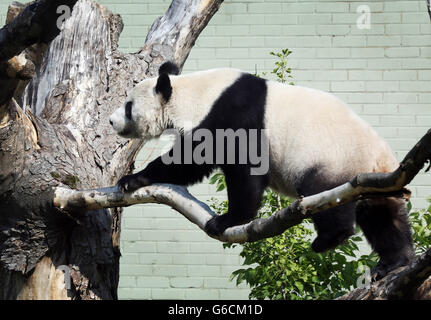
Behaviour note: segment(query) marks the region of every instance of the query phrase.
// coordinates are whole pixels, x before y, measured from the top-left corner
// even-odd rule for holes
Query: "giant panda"
[[[146,139],[160,136],[168,127],[178,129],[181,133],[176,143],[183,144],[190,134],[200,129],[206,129],[213,133],[220,129],[256,129],[264,135],[268,145],[268,171],[260,174],[251,174],[251,169],[256,165],[248,159],[240,163],[208,161],[204,163],[194,161],[175,163],[166,163],[162,156],[149,163],[147,167],[138,173],[125,176],[119,180],[118,185],[122,191],[129,192],[154,183],[167,183],[183,185],[191,185],[199,182],[217,168],[222,170],[226,179],[229,209],[227,213],[213,218],[206,224],[206,232],[211,235],[220,235],[226,228],[247,222],[254,218],[260,206],[264,189],[268,187],[282,194],[295,198],[311,195],[332,188],[348,181],[357,174],[367,172],[388,172],[398,168],[398,163],[388,145],[375,131],[338,98],[329,93],[296,85],[289,85],[263,79],[233,68],[220,68],[180,75],[178,67],[173,62],[166,62],[160,67],[158,77],[143,80],[130,91],[123,105],[112,114],[109,120],[115,131],[122,137]],[[395,268],[409,263],[414,257],[411,233],[404,201],[396,198],[374,198],[350,203],[318,213],[312,217],[318,235],[312,244],[313,251],[322,252],[337,246],[354,233],[355,222],[360,226],[374,251],[378,253],[380,260],[373,272],[374,278],[379,279]],[[192,150],[197,147],[197,142],[192,139]],[[237,151],[245,145],[237,143],[235,147]],[[182,151],[181,160],[185,159],[186,151]],[[211,153],[220,152],[214,147]]]

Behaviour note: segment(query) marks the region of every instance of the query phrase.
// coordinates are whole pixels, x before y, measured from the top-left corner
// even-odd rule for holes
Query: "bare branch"
[[[248,242],[270,237],[280,234],[289,228],[300,223],[313,214],[361,198],[379,195],[384,196],[400,196],[400,193],[409,193],[404,186],[410,182],[423,167],[425,163],[431,159],[431,128],[424,137],[418,142],[401,163],[398,169],[391,173],[372,173],[360,174],[348,182],[335,188],[297,200],[292,205],[279,211],[267,219],[257,219],[247,224],[226,229],[224,233],[216,238],[221,241],[230,242]],[[162,203],[170,206],[179,212],[202,229],[210,218],[215,215],[207,205],[194,198],[184,187],[168,185],[152,185],[138,190],[132,193],[121,194],[116,187],[84,191],[78,191],[62,188],[55,189],[54,205],[68,211],[75,209],[91,210],[110,207],[127,206],[139,203]]]

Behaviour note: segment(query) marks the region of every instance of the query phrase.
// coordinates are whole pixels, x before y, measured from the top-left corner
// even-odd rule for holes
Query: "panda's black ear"
[[[159,75],[166,74],[177,75],[179,74],[179,70],[178,66],[174,63],[170,61],[167,61],[160,66],[159,71]]]
[[[168,102],[171,96],[172,92],[172,88],[169,76],[167,73],[162,73],[158,78],[157,83],[155,89],[156,94],[161,94],[165,102]]]

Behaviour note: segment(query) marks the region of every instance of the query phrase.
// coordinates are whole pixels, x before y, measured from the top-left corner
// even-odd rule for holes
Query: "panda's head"
[[[164,109],[169,102],[172,94],[172,88],[169,75],[179,75],[179,69],[173,62],[166,62],[159,68],[159,77],[146,79],[141,82],[130,91],[123,105],[119,108],[110,116],[109,121],[116,132],[121,136],[127,138],[137,138],[146,139],[161,135],[166,126],[166,119],[164,119]]]

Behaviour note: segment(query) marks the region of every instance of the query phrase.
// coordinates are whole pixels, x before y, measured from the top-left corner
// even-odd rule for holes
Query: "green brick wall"
[[[344,1],[338,0],[225,0],[220,10],[200,36],[185,65],[184,72],[229,66],[260,73],[271,70],[274,61],[267,53],[287,47],[293,51],[289,64],[292,69],[295,83],[333,92],[344,100],[387,140],[400,160],[431,125],[431,25],[424,0]],[[237,289],[229,279],[230,273],[242,264],[237,250],[224,250],[219,242],[212,240],[173,210],[159,205],[144,205],[126,209],[123,220],[120,297],[124,299],[152,299],[169,298],[192,299],[214,299],[247,298],[248,290],[244,285]],[[121,50],[135,52],[144,43],[146,34],[152,22],[167,9],[171,0],[99,0],[114,12],[122,15],[125,25],[120,41]],[[431,194],[431,178],[422,174],[417,176],[411,185],[414,206],[420,208],[426,205],[425,198]],[[153,141],[145,146],[138,158],[137,169],[141,169],[147,162],[160,154],[163,143]],[[371,29],[358,29],[356,23],[358,18],[357,7],[367,4],[371,11]],[[213,196],[224,198],[206,183],[191,187],[192,193],[202,200],[207,200]],[[3,21],[8,1],[0,0],[0,12]]]

